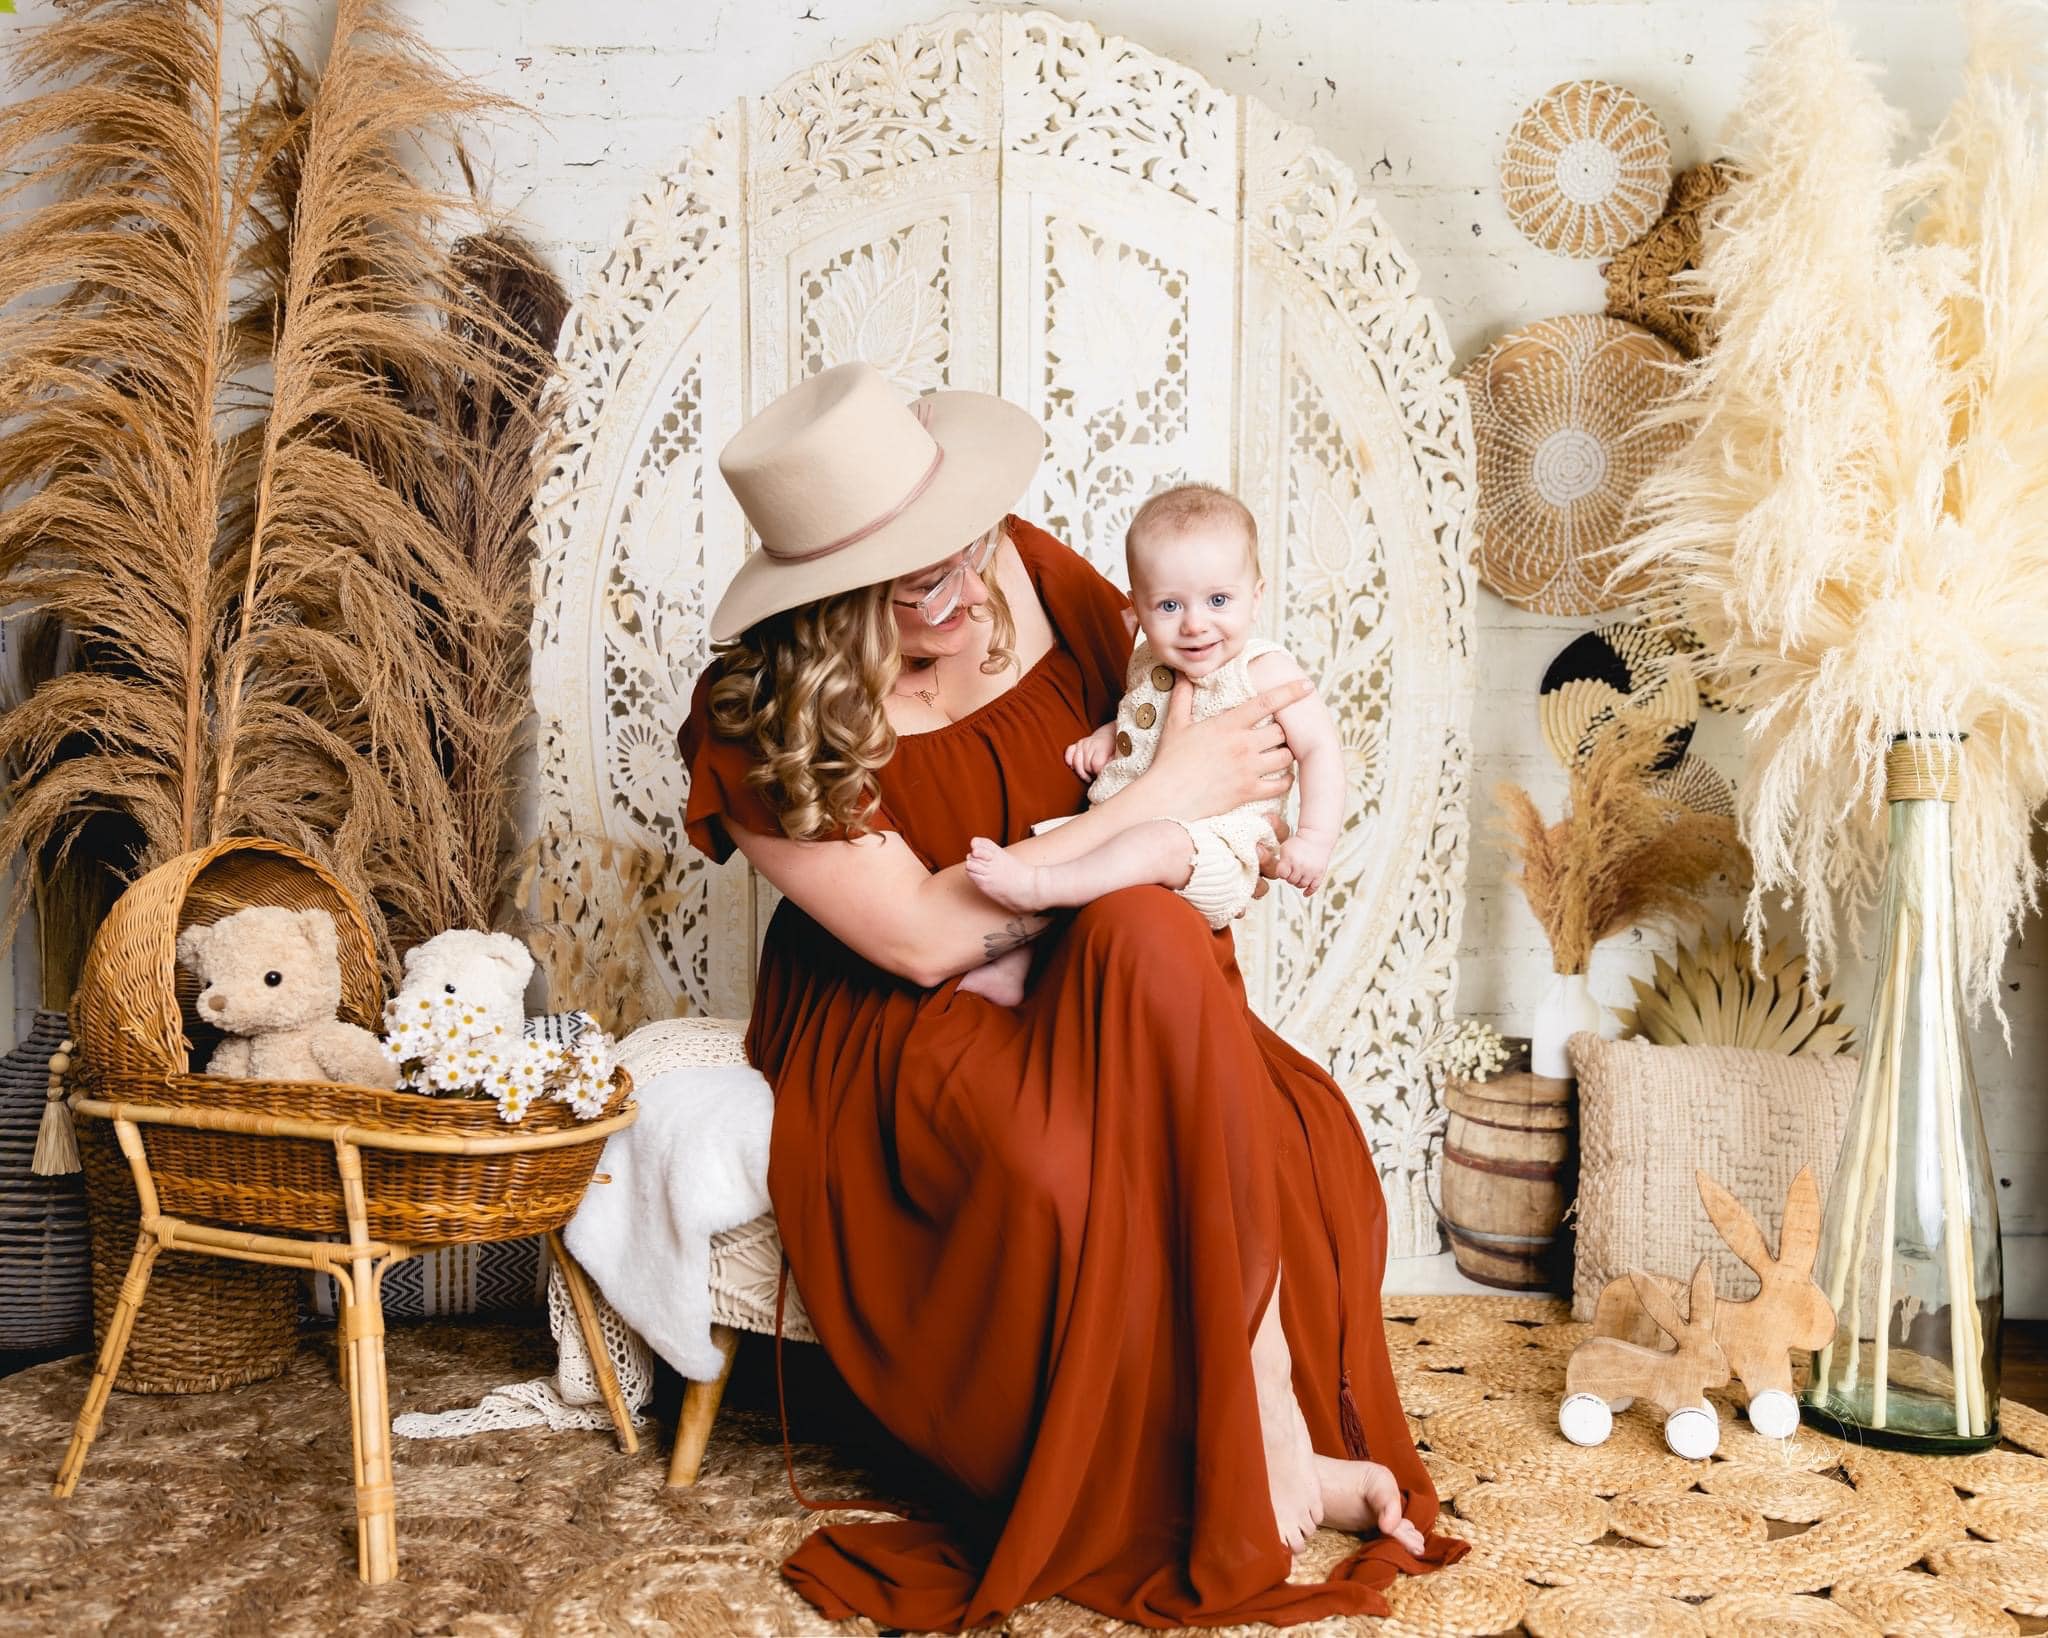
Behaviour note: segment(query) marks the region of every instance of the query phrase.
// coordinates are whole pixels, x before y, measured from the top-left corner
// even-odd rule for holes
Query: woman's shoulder
[[[712,720],[710,696],[725,667],[715,657],[699,676],[689,710],[678,733],[678,748],[689,783],[683,824],[690,841],[701,852],[721,863],[735,850],[731,834],[733,827],[773,835],[780,829],[778,814],[765,789],[751,777],[761,758],[753,745],[718,733]]]

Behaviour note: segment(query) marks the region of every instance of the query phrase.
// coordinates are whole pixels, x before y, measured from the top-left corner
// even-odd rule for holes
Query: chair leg
[[[347,1374],[356,1459],[356,1491],[359,1576],[366,1584],[385,1584],[397,1576],[395,1498],[381,1300],[381,1271],[366,1257],[356,1263],[353,1299],[345,1304],[346,1348],[352,1353]]]
[[[561,1269],[601,1395],[614,1424],[621,1450],[628,1455],[637,1454],[638,1442],[631,1413],[620,1389],[597,1315],[586,1275],[564,1245],[557,1231],[546,1234],[547,1247]]]
[[[715,1324],[711,1327],[712,1339],[722,1354],[722,1364],[718,1376],[710,1382],[691,1381],[686,1386],[667,1482],[670,1487],[683,1487],[695,1484],[725,1388],[731,1373],[739,1336],[732,1328]]]
[[[140,1234],[137,1247],[127,1271],[97,1361],[91,1382],[53,1491],[58,1498],[73,1494],[91,1445],[99,1429],[108,1398],[130,1342],[137,1313],[145,1295],[154,1262],[162,1247],[151,1234]]]

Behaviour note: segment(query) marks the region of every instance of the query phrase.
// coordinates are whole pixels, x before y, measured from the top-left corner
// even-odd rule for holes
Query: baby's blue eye
[[[1177,600],[1166,599],[1160,601],[1156,606],[1160,612],[1169,613],[1176,612],[1179,606]]]
[[[1210,600],[1211,606],[1219,609],[1227,605],[1230,600],[1229,594],[1219,592],[1211,595]]]

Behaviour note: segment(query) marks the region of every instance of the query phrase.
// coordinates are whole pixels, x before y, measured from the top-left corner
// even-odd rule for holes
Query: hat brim
[[[751,553],[728,585],[710,620],[710,639],[723,643],[767,617],[801,605],[916,572],[959,552],[1014,508],[1035,476],[1046,449],[1043,430],[1029,413],[1002,398],[977,392],[957,391],[927,394],[929,432],[945,457],[928,487],[899,516],[857,543],[810,562],[781,562],[758,549]]]

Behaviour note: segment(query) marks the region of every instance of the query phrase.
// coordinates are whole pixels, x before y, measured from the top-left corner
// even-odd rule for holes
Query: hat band
[[[775,547],[764,539],[761,544],[761,551],[779,563],[802,563],[816,560],[856,544],[891,524],[921,497],[935,479],[945,459],[945,447],[936,444],[932,460],[922,475],[898,502],[879,516],[857,529],[813,549],[796,552]],[[931,410],[928,398],[921,397],[907,406],[923,426],[929,427]]]

